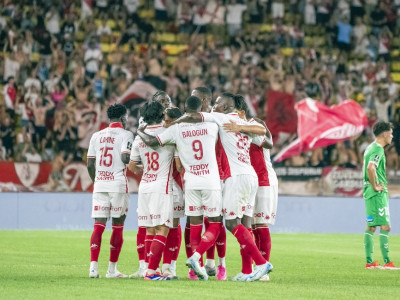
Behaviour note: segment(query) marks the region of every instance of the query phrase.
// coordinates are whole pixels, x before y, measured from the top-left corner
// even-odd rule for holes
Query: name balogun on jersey
[[[209,164],[198,164],[196,165],[190,165],[189,168],[189,172],[195,175],[206,175],[210,174],[209,168]],[[191,130],[183,131],[182,133],[182,137],[185,138],[192,138],[194,137],[208,135],[208,133],[207,129],[199,129],[197,130]],[[194,157],[197,158],[197,156]]]

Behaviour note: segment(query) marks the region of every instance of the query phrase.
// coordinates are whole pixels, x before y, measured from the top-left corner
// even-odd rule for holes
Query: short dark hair
[[[185,107],[190,110],[192,111],[196,111],[197,110],[202,106],[202,102],[201,101],[198,97],[194,96],[191,96],[187,98],[185,102]]]
[[[166,110],[166,114],[169,118],[173,119],[177,119],[181,117],[183,115],[182,111],[178,108],[176,107],[172,107],[174,108],[169,108]]]
[[[247,104],[243,96],[239,94],[236,94],[234,97],[235,105],[235,109],[239,110],[240,111],[244,111],[246,115],[246,119],[247,118],[251,117],[251,115]]]
[[[107,115],[110,120],[116,119],[120,119],[121,117],[125,116],[127,112],[127,107],[126,109],[125,105],[119,104],[113,104],[115,105],[111,105],[107,110]]]
[[[235,105],[235,95],[231,93],[227,92],[225,92],[221,94],[220,97],[223,98],[229,99],[233,105],[234,107]]]
[[[212,93],[210,89],[204,86],[199,86],[201,87],[197,87],[193,89],[195,90],[201,94],[205,98],[209,98],[211,101],[212,97]]]
[[[373,132],[375,136],[376,137],[377,137],[382,133],[388,131],[390,131],[393,127],[393,126],[390,122],[378,121],[373,127]]]
[[[166,92],[162,90],[159,90],[153,95],[151,100],[153,101],[157,101],[156,99],[160,96],[169,96]]]
[[[143,117],[144,122],[149,123],[154,123],[159,124],[163,120],[164,114],[164,108],[159,102],[153,101],[145,103],[140,112],[142,117]]]

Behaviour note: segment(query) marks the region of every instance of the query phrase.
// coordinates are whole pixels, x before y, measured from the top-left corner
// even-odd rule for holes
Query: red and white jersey
[[[175,152],[175,146],[158,147],[155,149],[150,148],[141,140],[140,136],[136,136],[134,141],[130,158],[131,161],[137,162],[141,161],[143,165],[143,173],[139,188],[139,193],[159,193],[170,194],[172,191],[172,172],[173,164],[172,164]],[[145,130],[146,133],[150,135],[155,136],[166,130],[161,124],[156,125],[149,125]]]
[[[162,133],[157,136],[161,145],[166,144],[175,144],[182,164],[185,169],[184,180],[185,178],[185,189],[198,190],[220,190],[220,180],[216,156],[215,147],[218,136],[218,126],[213,123],[181,123],[170,127]]]
[[[234,133],[225,131],[222,127],[223,123],[230,123],[231,120],[240,125],[255,125],[257,124],[252,124],[240,118],[237,113],[233,113],[225,114],[213,112],[211,113],[205,113],[201,113],[204,122],[213,122],[217,124],[219,128],[219,136],[229,164],[229,168],[226,172],[233,176],[245,174],[256,176],[256,174],[250,162],[249,150],[252,139],[250,135],[242,133]]]
[[[93,192],[111,192],[126,193],[128,192],[128,188],[126,176],[126,166],[121,159],[121,154],[131,152],[133,141],[133,136],[132,132],[125,130],[121,123],[112,122],[108,127],[93,134],[90,141],[87,157],[90,158],[96,158],[96,173]]]
[[[275,172],[272,165],[270,157],[270,150],[262,147],[267,137],[263,136],[259,136],[254,138],[250,147],[250,155],[251,163],[254,168],[255,172],[257,173],[259,186],[271,186],[278,185],[278,180]]]

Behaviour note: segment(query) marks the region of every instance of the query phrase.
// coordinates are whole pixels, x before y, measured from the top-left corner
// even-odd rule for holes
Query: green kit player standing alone
[[[389,201],[388,197],[386,173],[386,160],[384,151],[384,147],[392,142],[392,127],[391,123],[385,122],[377,122],[373,128],[373,132],[376,138],[374,142],[369,145],[365,151],[364,156],[363,170],[364,176],[364,183],[363,196],[365,200],[367,227],[364,236],[364,244],[367,262],[366,269],[397,269],[393,263],[389,258],[389,240],[388,238],[390,230]],[[380,247],[384,261],[384,267],[380,266],[377,261],[373,261],[372,257],[373,249],[373,236],[377,226],[380,226]]]

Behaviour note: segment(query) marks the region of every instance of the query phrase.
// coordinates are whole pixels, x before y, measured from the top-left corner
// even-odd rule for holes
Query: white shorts
[[[185,190],[185,214],[188,216],[200,216],[202,215],[206,217],[217,217],[221,215],[222,205],[222,195],[220,190]]]
[[[179,186],[178,188],[173,190],[173,218],[179,218],[184,217],[185,213],[185,202],[183,192],[180,188]]]
[[[263,224],[274,225],[277,211],[278,197],[278,185],[274,185],[272,186],[260,186],[257,191],[254,209],[253,215],[254,219],[253,224]]]
[[[138,198],[138,226],[147,227],[153,227],[161,225],[165,225],[172,228],[173,226],[173,194],[151,193],[139,193]]]
[[[129,194],[125,193],[107,192],[94,192],[92,199],[92,211],[91,218],[119,218],[122,216],[127,214],[129,206]]]
[[[224,217],[227,220],[241,218],[245,215],[253,218],[253,211],[258,184],[258,180],[256,176],[248,175],[237,175],[228,178],[225,182],[223,192],[223,196],[222,209]]]

